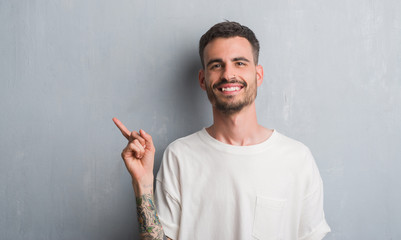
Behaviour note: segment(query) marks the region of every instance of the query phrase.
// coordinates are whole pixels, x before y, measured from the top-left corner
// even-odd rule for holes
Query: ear
[[[263,80],[264,70],[263,72],[263,67],[261,65],[257,65],[256,68],[257,85],[258,87],[262,84]]]
[[[204,69],[200,69],[199,71],[198,78],[200,86],[203,90],[206,90],[205,75],[205,71]]]

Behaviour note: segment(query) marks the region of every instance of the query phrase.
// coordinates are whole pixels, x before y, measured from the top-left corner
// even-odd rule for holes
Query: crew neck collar
[[[246,154],[257,153],[264,150],[270,146],[276,141],[279,136],[279,133],[274,129],[273,128],[273,132],[269,138],[262,142],[257,144],[244,146],[240,146],[232,145],[225,143],[222,142],[214,138],[207,132],[206,128],[203,128],[199,133],[200,138],[207,144],[214,148],[218,149],[218,150],[230,153],[241,154]]]

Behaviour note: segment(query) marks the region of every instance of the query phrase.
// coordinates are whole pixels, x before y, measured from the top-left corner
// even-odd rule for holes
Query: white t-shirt
[[[314,160],[309,150],[306,146],[275,131],[269,139],[259,144],[248,146],[235,146],[223,143],[210,136],[204,128],[202,130],[186,137],[178,139],[169,145],[164,154],[162,163],[156,178],[156,189],[155,194],[158,214],[166,235],[175,240],[218,239],[226,239],[233,240],[237,239],[302,240],[321,240],[330,229],[325,220],[323,208],[323,187],[321,178]]]

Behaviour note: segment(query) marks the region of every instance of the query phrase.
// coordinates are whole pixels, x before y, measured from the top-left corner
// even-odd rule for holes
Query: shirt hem
[[[311,233],[306,236],[299,238],[299,240],[319,240],[323,239],[326,235],[327,233],[331,232],[331,230],[326,221],[327,220],[323,220]]]
[[[169,224],[166,223],[163,219],[159,217],[159,219],[163,228],[164,233],[165,235],[173,240],[177,240],[178,238],[178,231],[179,227],[175,225]]]

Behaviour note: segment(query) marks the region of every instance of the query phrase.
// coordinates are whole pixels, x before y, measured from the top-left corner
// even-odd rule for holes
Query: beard
[[[235,80],[228,81],[224,79],[213,85],[213,88],[206,84],[206,90],[208,98],[211,103],[216,109],[225,114],[229,115],[240,112],[243,108],[252,104],[256,98],[257,94],[257,89],[256,76],[253,84],[249,85],[243,81]],[[220,94],[216,94],[215,90],[218,91],[219,85],[226,83],[239,83],[243,85],[241,96],[239,95],[229,95],[225,96]],[[238,97],[240,99],[234,99]]]

